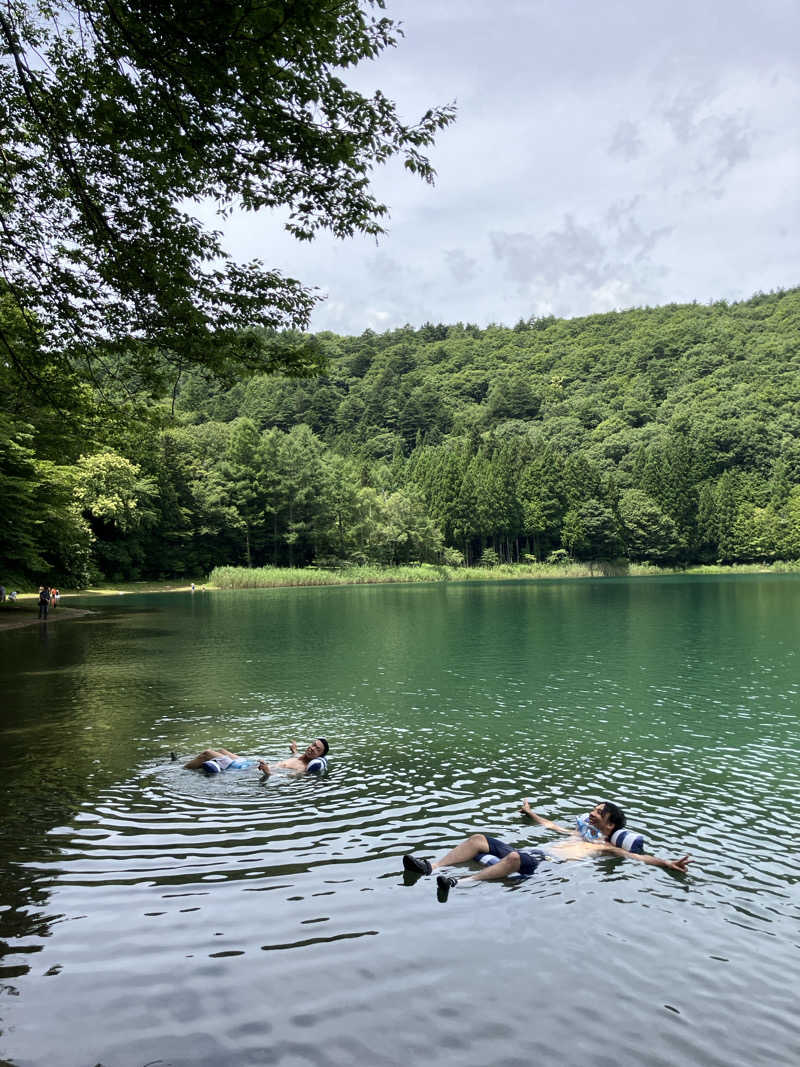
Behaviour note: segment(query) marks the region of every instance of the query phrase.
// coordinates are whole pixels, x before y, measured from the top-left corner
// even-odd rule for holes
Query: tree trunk
[[[288,540],[288,561],[289,567],[293,567],[293,540]],[[293,518],[293,508],[290,503],[288,517],[288,527],[291,534]]]

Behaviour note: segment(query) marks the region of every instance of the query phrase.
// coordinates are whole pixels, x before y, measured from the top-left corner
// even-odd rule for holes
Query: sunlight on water
[[[0,920],[3,940],[0,1055],[18,1064],[277,1063],[285,1064],[404,1063],[417,1058],[440,1064],[592,1063],[795,1064],[800,1054],[795,1018],[800,866],[793,827],[800,804],[797,580],[695,580],[274,591],[195,597],[141,597],[83,623],[2,635],[3,689],[14,701],[3,719],[4,854]],[[554,838],[517,812],[524,795],[542,815],[568,824],[600,798],[617,800],[654,854],[696,859],[689,877],[614,857],[543,864],[528,882],[463,883],[441,904],[431,878],[403,878],[401,856],[410,850],[433,858],[476,830],[535,847]],[[331,770],[322,780],[233,769],[214,779],[183,768],[182,761],[214,742],[253,757],[284,758],[292,736],[302,744],[320,732],[331,740]]]

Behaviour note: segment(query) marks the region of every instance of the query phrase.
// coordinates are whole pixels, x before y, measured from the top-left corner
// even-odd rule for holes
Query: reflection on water
[[[17,1064],[163,1063],[400,1064],[420,1057],[434,1063],[796,1064],[800,1055],[794,1007],[800,904],[794,822],[800,803],[798,704],[798,580],[769,578],[308,590],[129,598],[79,622],[0,635],[4,704],[0,764],[4,811],[0,933],[3,940],[0,1055]],[[602,797],[618,800],[655,853],[697,860],[689,878],[611,858],[543,865],[527,883],[461,884],[442,905],[429,878],[406,884],[400,862],[407,850],[434,857],[477,829],[537,845],[553,835],[524,821],[516,809],[525,794],[540,812],[564,822]],[[172,748],[185,758],[214,743],[273,759],[320,732],[332,740],[331,772],[321,781],[235,770],[211,779],[168,759]]]

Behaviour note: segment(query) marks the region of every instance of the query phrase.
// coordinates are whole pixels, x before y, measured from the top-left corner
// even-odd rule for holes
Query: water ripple
[[[82,684],[53,703],[46,731],[34,719],[8,728],[6,778],[19,775],[6,810],[19,831],[2,893],[4,1054],[15,1062],[216,1064],[402,1064],[418,1054],[435,1064],[523,1064],[534,1058],[572,1064],[793,1064],[800,1060],[792,975],[797,966],[800,869],[793,826],[800,803],[798,688],[791,667],[793,615],[763,612],[764,639],[732,637],[716,609],[685,636],[674,585],[655,624],[636,599],[638,587],[621,585],[617,604],[564,584],[539,591],[535,607],[522,591],[471,590],[479,611],[462,620],[458,590],[327,593],[300,598],[253,598],[258,622],[233,651],[228,633],[244,601],[220,599],[187,635],[174,691],[158,680],[177,635],[142,618],[138,646],[106,625],[83,670],[69,670]],[[624,858],[545,864],[526,883],[462,884],[440,903],[432,879],[404,880],[401,857],[408,850],[435,857],[477,829],[533,847],[554,837],[517,812],[523,795],[545,816],[566,823],[600,799],[615,799],[658,856],[692,855],[696,862],[688,878]],[[190,754],[215,741],[249,753],[280,754],[299,730],[323,730],[332,741],[331,773],[319,781],[276,775],[263,784],[253,770],[208,778],[167,759],[171,747]],[[123,691],[137,676],[125,659],[132,646],[149,666],[141,692],[127,704]],[[49,771],[63,750],[84,769],[81,780]],[[315,613],[332,602],[360,605],[323,626]],[[212,645],[230,653],[215,659],[214,689],[204,663]],[[267,608],[280,619],[265,634]]]

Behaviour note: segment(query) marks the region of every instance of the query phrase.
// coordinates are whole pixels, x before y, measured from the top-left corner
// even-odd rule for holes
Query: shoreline
[[[83,608],[68,608],[60,606],[50,610],[47,619],[38,619],[38,611],[22,609],[19,614],[15,608],[0,611],[0,632],[30,626],[44,624],[77,618],[94,614],[91,610]]]
[[[773,564],[699,564],[682,568],[661,567],[644,564],[632,564],[627,567],[606,563],[589,563],[522,565],[504,564],[493,568],[465,567],[425,564],[390,567],[363,566],[331,570],[308,568],[272,568],[217,567],[204,583],[195,582],[194,594],[222,591],[226,592],[260,588],[264,589],[379,584],[433,584],[484,581],[547,581],[555,579],[573,579],[654,578],[684,576],[788,575],[800,573],[800,563],[777,561]],[[50,610],[47,623],[94,614],[90,608],[67,608],[63,602],[76,597],[119,597],[139,594],[192,593],[191,583],[185,585],[166,580],[122,583],[112,586],[97,586],[62,593],[60,607]],[[16,606],[0,605],[0,632],[38,624],[37,594],[31,592],[18,594]]]

